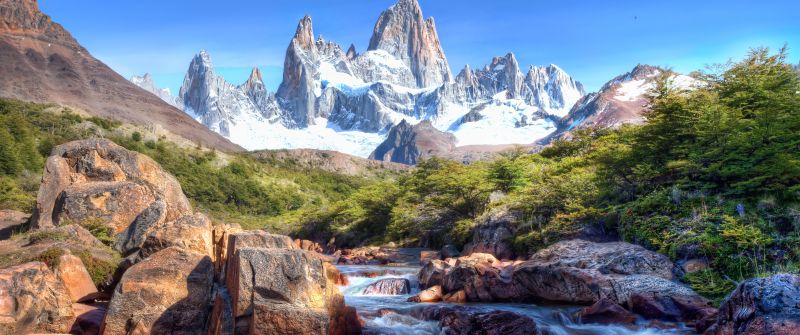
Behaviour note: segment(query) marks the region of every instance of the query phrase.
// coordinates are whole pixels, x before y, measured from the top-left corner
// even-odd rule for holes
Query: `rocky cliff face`
[[[179,93],[178,102],[183,105],[186,112],[211,129],[227,137],[231,137],[231,129],[238,124],[254,121],[259,122],[271,122],[277,116],[278,110],[274,97],[265,89],[258,69],[254,69],[249,79],[241,86],[235,86],[229,83],[222,77],[215,74],[210,56],[206,51],[202,51],[192,60]]]
[[[582,85],[556,66],[532,67],[524,75],[513,53],[498,57],[482,68],[474,70],[467,66],[453,79],[432,19],[425,20],[417,0],[401,0],[379,15],[368,49],[360,54],[352,43],[345,53],[340,45],[315,35],[311,18],[307,16],[301,19],[286,51],[283,80],[274,97],[262,85],[259,73],[254,72],[250,80],[238,89],[216,77],[202,59],[194,59],[181,93],[187,112],[213,129],[250,149],[277,148],[306,148],[331,149],[364,156],[389,135],[388,130],[404,121],[410,126],[425,120],[436,131],[454,133],[457,144],[461,146],[530,144],[556,130],[555,124],[584,93]],[[480,152],[494,152],[493,148],[482,148]]]
[[[404,120],[390,130],[385,141],[377,147],[370,157],[372,159],[412,165],[416,164],[419,159],[448,153],[454,149],[456,140],[452,134],[442,132],[437,129],[428,121],[424,121],[412,126]]]
[[[59,104],[84,110],[93,115],[115,119],[155,129],[162,129],[197,143],[228,151],[242,149],[223,137],[194,121],[179,110],[130,82],[96,59],[71,36],[65,29],[39,10],[37,2],[28,0],[1,0],[0,5],[0,71],[3,75],[0,85],[0,96],[28,101]]]
[[[369,45],[368,50],[383,50],[394,57],[402,61],[412,71],[414,78],[414,82],[405,83],[407,87],[424,87],[437,86],[451,81],[452,77],[449,66],[441,46],[433,17],[425,19],[417,0],[401,0],[382,13],[375,26]]]

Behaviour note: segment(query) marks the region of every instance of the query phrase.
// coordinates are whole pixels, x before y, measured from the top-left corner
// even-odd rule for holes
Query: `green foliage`
[[[112,246],[115,241],[115,234],[114,229],[103,222],[99,219],[88,219],[77,223],[81,226],[91,233],[91,234],[106,246]],[[69,224],[68,222],[64,222],[63,225]]]
[[[110,260],[103,259],[94,257],[90,251],[86,249],[73,251],[73,254],[80,258],[91,278],[95,286],[100,286],[108,282],[113,276],[117,270],[118,266],[121,262],[118,256]]]
[[[27,234],[27,239],[30,244],[34,244],[47,241],[63,241],[67,239],[68,235],[62,232],[51,230],[35,230]]]
[[[712,300],[715,306],[719,306],[721,302],[736,286],[734,283],[729,280],[722,278],[720,274],[710,269],[704,269],[688,274],[683,278],[690,287],[700,294]]]
[[[34,260],[42,262],[46,264],[49,268],[53,269],[57,268],[60,262],[60,257],[66,253],[63,249],[57,247],[53,247],[46,250],[37,256]]]

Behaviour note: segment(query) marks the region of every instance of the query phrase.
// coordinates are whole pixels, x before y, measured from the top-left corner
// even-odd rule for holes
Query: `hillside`
[[[25,0],[0,0],[0,71],[3,75],[0,85],[0,97],[43,103],[54,103],[85,111],[92,115],[138,125],[156,133],[167,132],[186,139],[196,144],[224,151],[240,151],[240,147],[195,121],[180,110],[168,104],[156,96],[131,83],[94,57],[64,28],[39,10],[37,2]]]
[[[191,202],[197,207],[221,222],[236,223],[248,228],[265,228],[270,221],[276,225],[268,227],[275,231],[289,231],[294,229],[269,220],[311,207],[322,206],[343,199],[362,186],[374,183],[379,179],[391,179],[406,170],[406,166],[370,161],[336,153],[302,151],[294,152],[225,153],[177,144],[164,137],[150,135],[142,128],[102,118],[81,116],[63,107],[0,99],[0,209],[15,209],[30,213],[33,205],[45,158],[54,146],[73,140],[101,137],[110,139],[127,148],[149,155],[178,179]]]

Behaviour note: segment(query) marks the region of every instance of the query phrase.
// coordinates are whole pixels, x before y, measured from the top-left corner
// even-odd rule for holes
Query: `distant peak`
[[[314,37],[312,20],[309,15],[305,15],[298,24],[294,38],[297,43],[304,48],[311,48],[314,44]]]
[[[352,60],[358,56],[356,55],[358,55],[354,45],[355,44],[351,44],[346,53],[346,57],[348,60]]]
[[[260,70],[258,67],[254,67],[252,70],[250,75],[248,79],[248,82],[263,82],[262,75]]]

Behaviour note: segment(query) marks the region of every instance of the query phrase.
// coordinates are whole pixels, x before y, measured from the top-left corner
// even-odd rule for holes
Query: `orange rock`
[[[58,266],[56,270],[56,275],[66,288],[73,302],[83,302],[92,300],[97,296],[98,292],[94,284],[90,275],[79,257],[69,254],[60,255]]]
[[[458,291],[446,294],[443,298],[443,301],[451,303],[457,303],[461,304],[467,302],[467,298],[466,294],[464,290],[460,290]]]
[[[75,318],[69,294],[64,286],[43,262],[32,262],[0,270],[0,333],[11,333],[20,334],[40,332],[46,332],[63,333],[68,332]]]
[[[430,250],[424,250],[420,252],[420,265],[424,265],[428,262],[434,260],[439,260],[440,258],[440,253],[436,251]]]
[[[409,298],[407,301],[412,302],[437,302],[442,300],[442,296],[443,292],[442,287],[438,285],[429,288],[420,292],[416,295]]]

